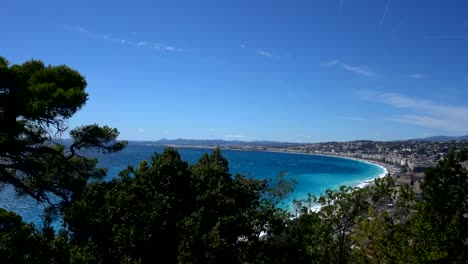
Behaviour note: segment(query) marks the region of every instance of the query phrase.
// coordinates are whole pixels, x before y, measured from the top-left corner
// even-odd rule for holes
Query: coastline
[[[249,149],[226,147],[218,147],[222,150],[247,151],[270,152],[275,153],[279,153],[296,154],[303,155],[322,156],[338,158],[343,159],[348,159],[369,164],[375,166],[380,167],[384,172],[372,178],[364,180],[354,186],[354,187],[359,188],[363,188],[370,185],[373,185],[375,179],[384,177],[388,175],[392,177],[397,173],[401,172],[400,168],[393,164],[385,163],[384,162],[365,159],[345,156],[317,153],[309,153],[292,151],[282,150],[260,149]],[[186,145],[174,145],[164,145],[168,147],[181,148],[211,149],[218,148],[215,146],[208,146]]]
[[[359,158],[344,156],[335,155],[327,154],[310,153],[298,152],[286,151],[264,150],[259,150],[257,151],[272,152],[280,153],[297,154],[319,156],[331,157],[343,159],[347,159],[365,163],[375,166],[380,167],[384,172],[370,179],[364,180],[353,187],[359,188],[363,188],[370,185],[374,184],[375,179],[384,177],[388,175],[394,177],[395,173],[401,172],[401,169],[392,164],[388,164],[383,162],[370,160]]]

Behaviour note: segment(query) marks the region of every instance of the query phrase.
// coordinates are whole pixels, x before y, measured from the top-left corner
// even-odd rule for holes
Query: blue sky
[[[271,140],[301,142],[340,141],[360,139],[389,140],[441,135],[468,135],[468,2],[463,0],[376,0],[240,1],[215,0],[179,1],[43,1],[3,0],[2,5],[0,54],[13,63],[20,63],[32,58],[41,59],[49,65],[67,64],[86,76],[90,98],[86,106],[69,121],[71,127],[92,123],[106,124],[118,128],[125,139],[154,140],[162,138],[178,138],[244,140]]]

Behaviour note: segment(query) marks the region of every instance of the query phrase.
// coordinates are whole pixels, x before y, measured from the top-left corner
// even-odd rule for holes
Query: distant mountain
[[[425,141],[438,142],[455,141],[464,140],[468,140],[468,135],[463,136],[456,137],[450,136],[436,136],[424,138],[415,139],[411,139],[408,141]]]
[[[297,145],[297,143],[282,142],[272,141],[251,141],[251,142],[235,140],[223,140],[219,139],[209,140],[185,139],[164,139],[166,138],[155,141],[131,141],[137,143],[152,144],[159,145],[172,145],[195,146],[218,146],[222,147],[231,146],[280,146],[286,146]]]

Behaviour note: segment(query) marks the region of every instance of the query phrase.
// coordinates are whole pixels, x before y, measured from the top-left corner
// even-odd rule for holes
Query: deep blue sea
[[[335,189],[342,185],[356,186],[386,173],[382,167],[364,162],[348,159],[323,156],[287,153],[252,151],[222,150],[223,155],[229,162],[229,167],[232,174],[239,173],[259,179],[276,177],[280,172],[287,171],[287,177],[294,178],[297,182],[294,192],[289,199],[306,197],[308,193],[318,195],[328,189]],[[106,179],[114,177],[123,169],[130,165],[137,166],[141,160],[148,159],[155,152],[161,153],[165,147],[147,145],[139,143],[131,143],[122,152],[105,155],[97,155],[100,167],[106,167],[110,170]],[[0,192],[0,207],[13,211],[21,215],[26,222],[41,223],[42,208],[33,200],[27,197],[21,198],[16,197],[12,187],[4,186]],[[203,153],[212,152],[212,149],[185,148],[178,148],[182,158],[190,163],[195,163]]]

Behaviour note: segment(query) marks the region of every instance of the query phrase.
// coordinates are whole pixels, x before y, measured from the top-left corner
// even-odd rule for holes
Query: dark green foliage
[[[36,249],[41,240],[37,237],[33,236],[33,227],[23,223],[21,217],[11,212],[9,212],[3,209],[0,209],[0,258],[3,263],[29,263],[38,262],[35,255],[37,254]]]
[[[468,199],[468,174],[461,164],[463,162],[468,160],[468,151],[464,150],[458,151],[454,148],[444,159],[440,161],[438,167],[430,168],[425,172],[426,176],[422,185],[423,191],[423,199],[429,204],[431,209],[437,212],[437,218],[433,220],[438,220],[438,224],[446,223],[457,211],[461,213],[468,213],[468,209],[467,205]]]
[[[426,176],[422,185],[423,191],[423,200],[418,207],[418,213],[415,217],[416,221],[416,230],[421,236],[417,238],[417,242],[421,244],[421,248],[428,256],[432,256],[439,261],[457,263],[465,263],[468,258],[468,171],[461,165],[468,160],[468,149],[457,150],[454,145],[452,150],[437,166],[426,171]]]
[[[413,200],[411,190],[403,187],[397,190],[398,195],[395,199],[395,206],[388,210],[371,212],[371,218],[367,221],[363,221],[354,231],[353,237],[357,247],[356,253],[359,261],[371,263],[389,263],[394,262],[399,263],[403,262],[410,263],[465,263],[468,258],[468,215],[466,195],[468,191],[467,170],[460,164],[467,160],[466,150],[458,150],[454,148],[437,166],[426,171],[426,176],[423,183],[423,201],[417,203]]]
[[[10,66],[7,60],[0,56],[0,182],[14,185],[19,194],[27,194],[40,202],[49,201],[49,194],[53,194],[63,202],[68,203],[77,195],[90,179],[101,179],[105,174],[105,170],[96,168],[97,161],[80,156],[78,151],[92,148],[105,153],[121,150],[127,142],[115,142],[119,132],[106,126],[101,127],[97,125],[83,126],[70,132],[73,142],[68,151],[63,145],[56,143],[60,135],[68,129],[66,121],[70,117],[85,104],[88,96],[85,91],[86,83],[84,77],[74,70],[65,65],[55,66],[46,66],[42,61],[31,60],[19,65]]]
[[[66,66],[46,66],[40,61],[32,60],[20,65],[10,65],[6,59],[0,57],[0,183],[12,184],[20,194],[26,194],[41,202],[48,202],[52,193],[59,203],[47,208],[42,229],[38,232],[33,225],[22,222],[22,217],[0,208],[0,263],[186,263],[468,263],[468,173],[463,165],[468,159],[468,151],[454,148],[437,166],[427,171],[423,184],[423,200],[417,203],[409,186],[397,187],[390,177],[375,180],[375,185],[360,189],[342,186],[339,190],[328,190],[320,196],[293,202],[296,212],[295,217],[278,207],[291,192],[295,182],[282,172],[276,179],[262,181],[230,174],[227,161],[217,148],[211,155],[205,154],[193,166],[183,161],[176,150],[168,148],[161,154],[154,154],[149,162],[143,160],[139,167],[129,167],[109,182],[102,181],[107,169],[96,167],[98,160],[86,158],[83,154],[87,149],[107,153],[121,150],[127,143],[115,141],[119,134],[116,129],[95,124],[80,127],[70,131],[72,142],[66,147],[58,141],[60,134],[68,129],[65,121],[84,105],[87,99],[85,78],[76,71]],[[64,228],[57,235],[50,225],[54,213],[63,216]],[[322,208],[315,213],[310,210],[314,204]]]
[[[21,217],[13,213],[0,208],[0,257],[1,263],[57,263],[56,260],[61,256],[54,251],[53,242],[46,237],[36,231],[32,225],[23,223]]]
[[[263,258],[267,260],[265,263],[318,263],[325,258],[321,251],[321,243],[324,236],[325,227],[323,221],[317,213],[304,213],[300,217],[288,220],[281,226],[277,227],[274,233],[265,238],[265,243],[268,245],[264,247],[262,254]]]
[[[27,264],[39,264],[43,263],[60,264],[68,263],[73,264],[90,263],[99,263],[99,256],[95,246],[90,242],[78,247],[70,242],[67,232],[63,231],[57,235],[53,234],[47,234],[43,232],[38,232],[33,225],[24,223],[20,216],[0,208],[0,257],[1,263],[10,264]]]
[[[139,261],[150,264],[154,259],[165,259],[167,263],[240,263],[249,256],[251,251],[260,246],[259,234],[263,231],[268,231],[276,215],[280,214],[280,210],[263,203],[260,198],[270,188],[265,182],[246,178],[240,175],[230,176],[227,161],[222,157],[219,148],[210,155],[206,154],[200,158],[199,162],[191,166],[182,160],[176,150],[169,148],[162,153],[153,155],[150,165],[145,161],[137,168],[130,167],[120,173],[120,177],[108,182],[95,182],[86,187],[80,199],[76,200],[73,205],[64,211],[64,221],[71,233],[73,241],[81,245],[91,242],[95,245],[104,262],[118,263],[125,259],[131,261]]]
[[[30,262],[47,257],[54,263],[149,263],[164,259],[166,263],[427,263],[465,263],[466,258],[465,231],[464,201],[460,201],[461,207],[444,215],[438,215],[437,204],[430,204],[427,199],[417,204],[413,199],[411,190],[407,187],[396,187],[391,177],[376,180],[374,186],[358,189],[343,187],[335,191],[329,190],[319,197],[294,202],[297,210],[297,218],[291,218],[283,211],[274,206],[292,186],[281,174],[276,181],[277,186],[270,186],[267,181],[260,181],[246,178],[240,175],[230,176],[226,161],[218,149],[201,157],[198,163],[190,165],[182,161],[176,150],[168,148],[162,154],[154,154],[149,165],[145,160],[136,168],[130,167],[120,173],[120,177],[107,182],[96,181],[87,185],[78,199],[64,208],[63,216],[69,232],[57,236],[37,233],[17,219],[15,228],[3,233],[3,241],[13,238],[18,241],[5,251],[17,256],[32,258]],[[453,159],[462,153],[449,156],[434,169],[432,176],[444,177],[456,167],[460,173],[466,173],[464,169],[456,166],[462,159],[452,163]],[[309,210],[316,202],[322,206],[321,211],[313,212]],[[435,189],[429,177],[423,188]],[[451,220],[442,225],[438,225],[440,216]],[[37,245],[19,250],[20,245]],[[453,190],[461,186],[454,184]]]
[[[369,188],[371,205],[367,213],[367,218],[362,218],[354,227],[351,234],[351,239],[353,243],[352,250],[355,262],[372,263],[397,263],[414,261],[410,244],[410,226],[408,223],[410,213],[413,207],[412,193],[408,186],[399,187],[395,186],[395,183],[390,177],[375,180],[375,185]]]
[[[349,187],[341,186],[339,190],[328,190],[319,197],[310,197],[304,201],[295,201],[296,207],[299,213],[298,218],[290,220],[281,234],[279,238],[279,245],[283,245],[283,252],[287,249],[288,254],[282,254],[283,259],[279,263],[348,263],[353,261],[355,257],[352,251],[353,242],[350,235],[357,224],[367,218],[371,203],[372,195],[369,188],[357,189]],[[310,212],[311,204],[317,204],[321,206],[320,210],[316,212]],[[275,243],[278,238],[274,238]]]

